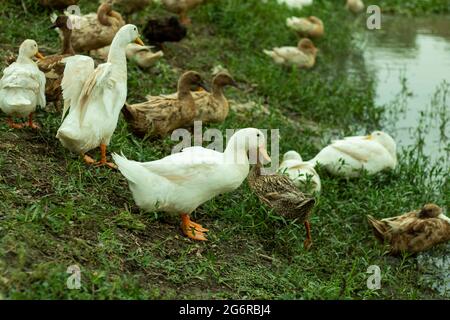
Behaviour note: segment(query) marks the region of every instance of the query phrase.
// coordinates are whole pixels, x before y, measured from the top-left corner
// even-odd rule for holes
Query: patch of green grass
[[[64,149],[54,137],[60,122],[60,113],[39,111],[36,118],[43,128],[40,132],[9,130],[0,115],[0,295],[10,299],[171,299],[175,298],[308,299],[437,298],[436,294],[419,285],[415,259],[410,257],[389,258],[375,241],[366,222],[365,214],[383,217],[399,214],[432,201],[449,208],[450,181],[448,177],[431,184],[426,176],[444,168],[427,171],[425,160],[412,151],[401,156],[399,166],[395,171],[349,181],[331,178],[321,170],[323,190],[311,221],[314,245],[310,252],[303,249],[304,227],[278,217],[260,204],[245,183],[236,191],[216,198],[201,206],[193,217],[210,229],[208,243],[194,243],[181,235],[178,219],[157,213],[145,213],[136,208],[125,180],[119,173],[100,168],[87,168],[77,156]],[[266,5],[259,0],[211,1],[192,12],[193,25],[187,38],[178,44],[168,44],[164,58],[153,69],[144,71],[132,63],[128,65],[128,102],[140,101],[149,93],[170,93],[175,90],[178,77],[186,69],[196,69],[210,79],[210,69],[219,64],[227,68],[243,86],[244,90],[227,89],[227,97],[240,102],[256,101],[269,109],[269,114],[251,112],[243,114],[232,112],[224,123],[212,126],[220,129],[248,127],[280,128],[280,150],[296,149],[308,160],[333,137],[377,128],[383,110],[374,105],[373,76],[365,70],[361,50],[354,45],[352,34],[363,22],[331,1],[317,1],[300,14],[319,16],[325,21],[327,34],[315,44],[321,49],[317,64],[313,70],[303,71],[275,66],[261,49],[284,45],[295,45],[297,37],[285,27],[285,17],[301,13],[269,1]],[[16,51],[23,39],[34,38],[46,53],[58,52],[59,44],[56,33],[48,29],[50,12],[41,10],[36,1],[26,0],[28,15],[16,1],[8,0],[0,3],[0,55]],[[121,118],[109,149],[139,161],[154,160],[169,154],[174,142],[168,139],[144,142],[132,136]],[[366,288],[367,267],[374,264],[381,266],[383,279],[381,291],[373,291]],[[81,290],[70,290],[66,288],[67,267],[78,264],[81,269]],[[168,14],[156,6],[152,6],[131,18],[141,30],[148,18]],[[84,13],[95,10],[96,1],[81,0],[81,8]],[[358,72],[348,72],[349,64],[358,65]]]

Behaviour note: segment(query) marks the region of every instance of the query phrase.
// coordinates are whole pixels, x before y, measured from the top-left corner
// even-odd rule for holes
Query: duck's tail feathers
[[[386,228],[385,224],[383,222],[376,219],[372,216],[371,215],[367,215],[367,218],[370,225],[372,226],[375,237],[381,242],[384,242],[385,238]]]
[[[140,165],[134,161],[131,161],[126,158],[123,154],[119,155],[116,153],[112,153],[112,157],[115,164],[117,165],[119,170],[126,179],[131,182],[136,183],[137,183],[137,180],[133,172],[133,168]]]

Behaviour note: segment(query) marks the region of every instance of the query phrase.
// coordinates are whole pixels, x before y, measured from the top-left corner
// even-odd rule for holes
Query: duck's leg
[[[8,117],[7,119],[7,123],[9,127],[15,129],[19,129],[23,128],[24,125],[23,124],[15,123],[12,118],[13,117]]]
[[[179,15],[180,17],[180,23],[186,26],[192,25],[191,24],[191,19],[188,17],[187,12],[188,11],[182,11],[182,13],[181,11]]]
[[[31,128],[34,129],[40,129],[40,126],[33,122],[33,113],[30,113],[28,119],[28,121],[26,125]]]
[[[307,250],[311,247],[312,243],[311,234],[310,225],[309,221],[305,221],[304,224],[304,225],[306,229],[306,238],[304,242],[304,248]]]
[[[181,215],[182,221],[182,229],[184,234],[188,237],[194,240],[204,241],[208,240],[206,239],[204,232],[210,231],[209,230],[202,227],[201,225],[194,222],[190,220],[190,218],[188,214],[183,214]]]
[[[101,159],[98,165],[102,166],[106,165],[113,169],[117,169],[117,167],[114,163],[110,162],[107,162],[106,151],[107,147],[106,144],[102,144],[104,143],[100,144],[101,154]]]

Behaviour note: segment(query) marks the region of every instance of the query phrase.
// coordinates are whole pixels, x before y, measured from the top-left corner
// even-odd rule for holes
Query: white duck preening
[[[41,59],[45,58],[39,53],[37,43],[33,40],[27,39],[21,45],[19,49],[19,54],[17,60],[9,66],[3,71],[3,76],[0,82],[0,109],[7,114],[8,125],[12,128],[22,128],[24,124],[14,123],[12,116],[23,117],[28,117],[28,121],[26,125],[35,129],[39,127],[33,122],[32,117],[37,105],[45,107],[46,103],[45,92],[45,85],[46,81],[44,73],[40,71],[36,64],[31,58],[35,56]]]
[[[302,160],[302,158],[298,152],[292,150],[285,153],[281,164],[278,170],[280,173],[287,174],[289,177],[300,190],[304,192],[313,192],[320,193],[321,189],[321,182],[320,177],[314,168],[314,166],[310,163]]]
[[[264,136],[260,130],[252,128],[238,130],[230,139],[224,153],[201,147],[193,147],[185,148],[182,152],[173,154],[159,160],[143,163],[129,160],[122,156],[113,153],[113,158],[120,171],[128,181],[130,189],[137,206],[147,211],[162,211],[173,214],[180,214],[182,219],[182,229],[185,235],[194,240],[206,240],[204,232],[209,231],[200,225],[191,221],[189,216],[198,206],[220,194],[230,192],[238,188],[249,174],[249,154],[256,157],[257,151],[266,162],[270,160],[266,150],[266,144]]]
[[[326,168],[333,175],[350,178],[360,176],[361,170],[365,170],[371,175],[386,169],[393,169],[397,166],[396,144],[391,136],[381,131],[375,131],[367,136],[355,136],[333,141],[330,145],[321,150],[313,159],[308,162],[314,165],[318,163]]]
[[[122,27],[115,36],[109,53],[107,62],[94,69],[94,62],[92,58],[86,56],[78,55],[65,59],[66,65],[62,82],[62,86],[64,102],[63,121],[56,135],[64,147],[83,156],[86,163],[91,164],[97,163],[85,153],[99,146],[101,150],[101,156],[100,165],[107,165],[115,169],[115,165],[106,161],[106,148],[116,128],[120,111],[126,101],[127,91],[127,67],[125,51],[127,45],[134,41],[139,44],[143,44],[139,37],[138,28],[130,24]],[[64,118],[68,109],[70,113]]]

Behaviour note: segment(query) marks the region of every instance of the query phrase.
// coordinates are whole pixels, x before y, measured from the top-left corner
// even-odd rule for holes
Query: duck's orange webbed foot
[[[23,124],[15,123],[10,116],[8,119],[7,117],[7,123],[10,128],[16,129],[20,129],[24,127],[24,125]]]
[[[182,217],[182,230],[185,235],[191,239],[201,241],[206,241],[207,239],[205,236],[204,232],[208,232],[209,230],[194,222],[190,220],[190,218],[188,214],[183,214]]]
[[[304,223],[306,230],[307,234],[306,238],[304,242],[304,248],[307,250],[309,250],[312,245],[311,233],[310,229],[310,225],[309,221],[305,221]]]
[[[27,121],[26,126],[27,126],[31,128],[36,130],[40,129],[40,126],[37,124],[33,122],[33,115],[32,112],[29,116],[28,123]]]

